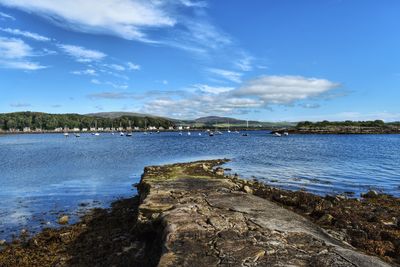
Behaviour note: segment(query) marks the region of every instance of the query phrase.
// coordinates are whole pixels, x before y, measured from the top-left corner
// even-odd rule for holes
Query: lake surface
[[[400,197],[400,135],[294,135],[278,138],[261,131],[251,133],[246,137],[233,133],[226,133],[210,137],[204,133],[200,136],[196,133],[180,136],[176,133],[145,134],[136,132],[132,137],[122,137],[118,135],[104,134],[97,136],[83,133],[79,139],[72,136],[66,138],[61,134],[21,135],[12,135],[0,136],[0,239],[9,239],[25,227],[33,232],[43,227],[57,226],[56,220],[61,213],[71,215],[73,223],[87,208],[98,207],[107,207],[114,199],[135,195],[136,191],[132,184],[139,182],[144,166],[159,164],[226,157],[233,160],[225,166],[247,179],[256,178],[276,186],[294,190],[303,189],[320,195],[348,192],[354,192],[355,196],[372,188]]]

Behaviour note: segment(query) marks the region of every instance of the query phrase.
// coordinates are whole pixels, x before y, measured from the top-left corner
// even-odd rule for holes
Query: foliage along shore
[[[400,134],[400,122],[396,122],[386,123],[381,120],[376,120],[374,121],[344,121],[332,122],[328,121],[314,122],[304,121],[306,122],[300,122],[294,127],[289,128],[285,129],[280,129],[272,132],[282,133],[286,132],[294,134]]]
[[[175,185],[174,177],[181,174],[200,178],[193,186],[198,189],[203,185],[199,183],[213,179],[217,182],[228,183],[234,187],[230,190],[212,187],[212,184],[205,187],[205,191],[215,191],[224,194],[230,192],[252,195],[272,201],[305,217],[327,230],[330,235],[371,255],[376,255],[396,267],[400,262],[400,199],[370,191],[359,199],[348,199],[344,196],[329,196],[323,197],[300,191],[289,191],[276,188],[260,182],[240,179],[237,175],[226,175],[220,165],[228,160],[210,160],[206,161],[147,167],[139,185],[139,196],[115,201],[110,210],[96,209],[89,213],[77,224],[65,226],[59,229],[46,229],[42,232],[29,238],[26,234],[6,246],[0,253],[0,266],[106,266],[157,266],[161,257],[165,226],[153,216],[162,209],[171,210],[167,202],[164,206],[157,205],[151,210],[149,204],[158,199],[147,199],[151,184],[143,182],[144,177],[150,182],[159,183],[170,180]],[[307,245],[292,254],[284,249],[276,250],[270,249],[263,253],[257,253],[255,261],[277,261],[281,263],[292,258],[311,256],[303,253],[308,249]],[[154,195],[163,199],[171,196],[175,199],[184,198],[191,201],[193,194],[186,192],[180,192],[178,188],[169,194]],[[226,225],[221,221],[209,219],[207,224],[233,230],[233,226]],[[299,234],[289,242],[290,247],[303,243]],[[149,224],[139,218],[144,214],[149,216],[153,224]],[[226,241],[217,244],[229,246],[231,238],[229,234]],[[313,250],[320,246],[314,239],[310,244]],[[197,236],[196,245],[201,246],[206,244],[197,244],[203,236]],[[218,238],[224,238],[225,230],[218,234]],[[201,203],[195,202],[196,209],[200,209]],[[180,216],[179,221],[183,223],[187,218]],[[186,251],[194,248],[184,246]],[[193,240],[180,240],[184,242],[193,242]],[[325,265],[317,266],[332,266],[332,262]],[[235,250],[235,257],[241,253]],[[325,253],[321,259],[328,259]],[[144,207],[140,208],[142,203],[146,203]]]
[[[0,113],[0,133],[21,133],[25,131],[32,133],[49,133],[58,132],[66,130],[82,131],[84,129],[89,132],[94,131],[129,130],[142,130],[146,129],[155,130],[180,130],[188,127],[193,130],[215,129],[222,130],[270,130],[281,133],[285,132],[303,134],[385,134],[400,133],[400,122],[385,123],[381,120],[369,121],[349,121],[331,122],[327,121],[315,122],[306,121],[297,123],[283,122],[267,122],[249,121],[248,128],[246,121],[229,118],[212,116],[193,120],[178,120],[148,115],[131,113],[122,113],[118,116],[119,112],[108,117],[101,113],[84,115],[76,114],[53,114],[38,112],[27,112]]]

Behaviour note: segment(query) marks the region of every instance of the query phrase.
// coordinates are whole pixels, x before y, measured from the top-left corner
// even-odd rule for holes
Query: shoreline
[[[262,199],[275,203],[287,210],[291,210],[324,229],[329,236],[344,244],[349,244],[371,255],[375,255],[392,264],[400,264],[400,199],[371,192],[360,199],[348,199],[342,196],[330,196],[322,197],[301,191],[290,191],[279,189],[257,181],[244,180],[234,175],[225,176],[223,168],[218,167],[228,160],[210,160],[196,162],[146,167],[141,182],[138,186],[139,195],[134,197],[113,202],[111,209],[94,209],[82,218],[80,222],[57,229],[47,229],[32,237],[23,235],[0,251],[0,266],[53,266],[56,262],[60,266],[71,264],[80,264],[105,266],[109,265],[123,266],[127,263],[135,263],[141,266],[167,266],[158,262],[178,260],[181,256],[174,251],[174,257],[162,250],[163,244],[166,240],[166,228],[171,222],[164,218],[174,208],[167,202],[175,200],[188,201],[183,195],[187,194],[190,199],[195,198],[195,194],[185,190],[187,183],[192,190],[200,189],[208,191],[220,190],[222,198],[226,190],[232,191],[235,196]],[[164,195],[162,190],[165,180],[173,183],[176,193]],[[196,247],[205,238],[199,233],[185,241]],[[183,183],[174,181],[181,173],[197,179]],[[212,227],[230,227],[222,221],[211,222]],[[151,193],[154,187],[160,188],[155,195]],[[92,248],[99,243],[101,245],[97,252]],[[264,251],[264,255],[258,255],[260,262],[268,252]],[[196,205],[201,207],[201,203],[191,200]],[[227,182],[230,189],[224,189]],[[306,242],[302,239],[293,242]],[[170,234],[175,233],[172,227]],[[173,197],[167,201],[165,197]],[[282,262],[286,259],[282,256]],[[178,226],[185,221],[181,221]]]

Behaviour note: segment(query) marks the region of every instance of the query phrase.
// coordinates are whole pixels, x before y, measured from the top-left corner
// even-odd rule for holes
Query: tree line
[[[168,119],[151,117],[129,116],[122,116],[114,119],[76,114],[52,114],[37,112],[16,112],[14,113],[6,113],[0,114],[0,129],[4,130],[17,129],[21,130],[25,127],[28,127],[32,129],[53,130],[56,128],[62,128],[67,127],[71,129],[74,128],[88,128],[95,127],[96,123],[98,128],[102,127],[103,128],[112,127],[116,128],[121,126],[125,128],[129,126],[134,127],[144,128],[146,123],[147,126],[162,127],[167,128],[174,125],[174,122]]]
[[[388,125],[392,125],[397,123],[385,124],[385,122],[381,120],[367,121],[349,121],[351,120],[343,121],[329,121],[323,120],[325,121],[315,122],[305,121],[297,123],[297,128],[314,128],[335,127],[345,127],[343,126],[352,127],[385,127]]]

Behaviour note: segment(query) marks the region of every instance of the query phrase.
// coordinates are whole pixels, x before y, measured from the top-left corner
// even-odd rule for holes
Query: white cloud
[[[242,71],[248,71],[252,70],[252,61],[254,60],[253,57],[252,57],[248,55],[242,55],[235,63],[236,66]]]
[[[30,56],[32,55],[32,48],[27,44],[23,41],[19,39],[9,38],[0,37],[0,58],[7,59],[18,59]]]
[[[140,70],[141,68],[141,66],[137,64],[135,64],[131,62],[127,62],[128,69],[131,70]]]
[[[48,0],[33,1],[29,0],[0,0],[1,4],[45,17],[57,25],[75,31],[96,34],[108,34],[131,40],[136,40],[144,42],[164,44],[196,53],[205,53],[207,49],[217,49],[233,43],[230,37],[211,23],[204,9],[207,5],[206,1],[180,0],[164,1],[154,0],[150,1],[138,0],[87,0],[83,1],[79,0],[60,1]],[[169,29],[161,34],[154,35],[152,29]],[[183,9],[190,10],[190,12],[184,12]]]
[[[207,70],[210,72],[232,82],[239,83],[241,82],[241,79],[242,73],[221,69],[215,68],[211,68]]]
[[[304,103],[299,105],[301,106],[301,107],[309,109],[316,109],[320,107],[320,105],[316,103],[311,103],[313,104],[309,103]]]
[[[96,93],[87,95],[87,97],[94,100],[95,99],[105,99],[118,100],[122,99],[133,98],[133,95],[129,93],[123,92],[102,92],[100,93]]]
[[[115,64],[104,64],[104,66],[117,71],[125,71],[125,67],[121,65]]]
[[[126,84],[119,84],[112,82],[107,81],[107,82],[104,83],[106,84],[113,87],[113,88],[118,89],[128,89],[128,85]]]
[[[191,7],[207,7],[207,5],[206,1],[198,1],[184,0],[180,0],[180,1],[184,6]]]
[[[99,61],[106,57],[106,54],[105,54],[101,52],[100,51],[87,49],[83,47],[74,45],[66,45],[62,44],[58,46],[66,53],[70,56],[74,58],[79,62],[86,62]]]
[[[197,84],[193,86],[201,91],[201,92],[213,94],[217,94],[224,93],[230,91],[234,89],[233,87],[227,87],[215,86],[211,86],[203,84]]]
[[[195,90],[185,95],[179,95],[166,97],[160,94],[146,102],[141,111],[161,115],[174,116],[180,118],[191,118],[213,114],[222,115],[243,114],[261,108],[270,108],[271,105],[289,105],[295,102],[311,98],[323,97],[323,94],[339,86],[338,84],[324,79],[308,78],[300,76],[261,76],[245,83],[237,88],[231,87],[224,87],[199,84],[192,86]]]
[[[0,66],[4,68],[16,69],[27,70],[36,70],[46,68],[46,67],[34,62],[29,61],[28,58],[34,56],[33,50],[30,46],[20,39],[0,37]]]
[[[8,61],[8,62],[0,60],[0,66],[11,69],[30,70],[38,70],[47,68],[47,66],[40,65],[39,63],[26,61],[16,61],[12,62]]]
[[[126,84],[122,84],[116,83],[109,81],[101,81],[97,79],[91,79],[91,81],[90,82],[97,85],[102,85],[102,84],[110,86],[114,88],[115,89],[128,89],[129,86]]]
[[[325,79],[309,78],[301,76],[262,76],[247,82],[233,93],[236,96],[244,96],[257,98],[263,101],[267,104],[289,104],[295,101],[317,96],[329,91],[339,86],[339,84]]]
[[[92,78],[91,83],[96,84],[101,84],[101,82],[97,79],[93,79]]]
[[[77,75],[84,75],[97,76],[97,74],[96,70],[92,69],[88,69],[84,70],[78,71],[73,71],[70,73]]]
[[[14,20],[16,19],[12,16],[8,14],[1,12],[0,13],[0,20],[3,19],[7,19]]]
[[[24,107],[31,107],[32,105],[28,103],[24,103],[18,102],[19,103],[14,103],[10,104],[11,107],[15,107],[19,108]]]
[[[128,39],[132,40],[134,39],[146,41],[146,35],[141,29],[151,27],[167,27],[172,26],[176,23],[175,19],[168,15],[162,8],[162,4],[155,1],[127,0],[84,0],[86,1],[76,0],[61,1],[47,0],[34,1],[28,0],[0,0],[0,4],[20,9],[27,12],[31,12],[42,16],[52,21],[60,26],[71,28],[76,31],[91,33],[106,33]]]
[[[9,33],[15,35],[17,35],[32,39],[36,40],[37,41],[50,41],[51,39],[47,37],[40,35],[39,34],[27,31],[23,31],[18,29],[4,28],[0,28],[1,31]]]

